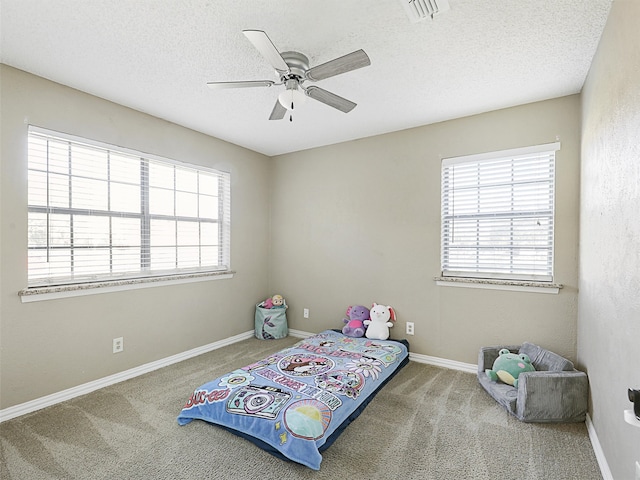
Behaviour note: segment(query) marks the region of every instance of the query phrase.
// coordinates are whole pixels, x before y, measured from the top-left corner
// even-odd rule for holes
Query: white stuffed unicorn
[[[365,334],[368,339],[385,340],[389,338],[390,334],[389,328],[394,326],[393,325],[392,321],[396,321],[396,317],[395,312],[391,306],[385,306],[374,303],[369,313],[370,319],[363,322],[367,327]]]

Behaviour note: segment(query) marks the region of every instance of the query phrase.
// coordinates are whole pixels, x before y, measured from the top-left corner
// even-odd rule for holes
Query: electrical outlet
[[[123,351],[123,337],[113,338],[113,354],[118,353]]]
[[[309,318],[309,310],[308,308],[304,308],[303,311],[303,317],[305,318]]]
[[[406,334],[409,335],[414,335],[414,323],[412,322],[406,322]]]

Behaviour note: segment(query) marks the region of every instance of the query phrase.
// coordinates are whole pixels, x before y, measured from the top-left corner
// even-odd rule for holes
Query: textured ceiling
[[[0,0],[0,58],[3,63],[271,156],[345,141],[580,92],[601,35],[612,0],[450,0],[451,9],[432,20],[412,24],[399,0],[354,1],[344,0]],[[371,66],[318,82],[319,86],[359,104],[348,115],[311,99],[295,111],[294,122],[267,120],[282,86],[214,91],[206,87],[206,81],[277,80],[274,70],[242,33],[243,28],[265,30],[279,51],[296,50],[308,56],[312,67],[361,48],[370,56]]]

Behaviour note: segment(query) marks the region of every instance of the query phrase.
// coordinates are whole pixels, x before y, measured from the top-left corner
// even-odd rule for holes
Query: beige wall
[[[534,341],[575,359],[576,343],[579,134],[579,96],[572,96],[268,159],[263,156],[5,66],[2,70],[2,190],[1,339],[2,409],[252,329],[252,304],[267,293],[283,293],[289,302],[289,327],[309,332],[341,327],[344,311],[349,304],[377,302],[394,305],[400,317],[394,335],[404,336],[404,321],[415,321],[416,335],[411,338],[413,352],[473,364],[480,345]],[[21,304],[16,292],[26,286],[26,207],[26,183],[26,131],[28,123],[155,154],[232,170],[232,264],[237,273],[233,279]],[[434,285],[439,266],[440,192],[440,158],[552,142],[559,138],[563,148],[557,154],[556,281],[565,285],[559,295],[444,287]],[[117,336],[125,337],[125,353],[113,356],[110,340]],[[302,319],[303,307],[311,309],[311,319]]]
[[[0,167],[1,194],[0,339],[0,408],[6,408],[253,329],[253,304],[267,294],[268,230],[269,221],[268,198],[269,158],[247,150],[5,66],[1,66]],[[27,190],[26,135],[29,123],[42,127],[183,161],[230,171],[232,175],[232,268],[238,272],[233,279],[159,287],[22,304],[16,292],[26,287]],[[116,355],[112,354],[112,338],[124,336],[125,351]]]
[[[412,352],[468,363],[477,363],[477,351],[483,345],[532,341],[576,359],[580,105],[576,95],[331,146],[273,157],[274,176],[271,195],[272,217],[270,286],[288,298],[290,328],[313,332],[328,328],[340,328],[347,305],[379,303],[395,306],[399,320],[392,335],[404,337],[405,321],[414,322],[416,335],[410,338]],[[558,295],[436,286],[433,277],[439,275],[440,237],[440,158],[554,142],[558,136],[562,145],[557,157],[555,267],[556,281],[565,285]],[[302,308],[310,308],[310,319],[303,319]]]
[[[591,417],[614,479],[634,479],[634,463],[640,460],[640,429],[623,422],[623,410],[633,408],[627,397],[627,388],[640,389],[640,33],[640,1],[615,0],[582,95],[582,162],[579,302],[578,357],[589,373],[591,396]]]

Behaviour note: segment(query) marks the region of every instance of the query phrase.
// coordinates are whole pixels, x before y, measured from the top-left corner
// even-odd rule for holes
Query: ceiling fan
[[[276,85],[284,85],[286,90],[280,93],[268,120],[278,120],[283,119],[287,111],[292,111],[296,105],[304,103],[306,96],[346,113],[350,112],[355,107],[356,103],[314,85],[304,85],[305,81],[315,82],[357,69],[370,65],[370,60],[366,53],[361,49],[309,69],[309,59],[303,54],[295,51],[279,52],[265,32],[260,30],[243,30],[244,34],[255,47],[275,69],[279,81],[263,80],[220,82],[207,82],[208,86],[213,89],[263,87],[270,87]],[[292,122],[292,114],[288,117]]]

